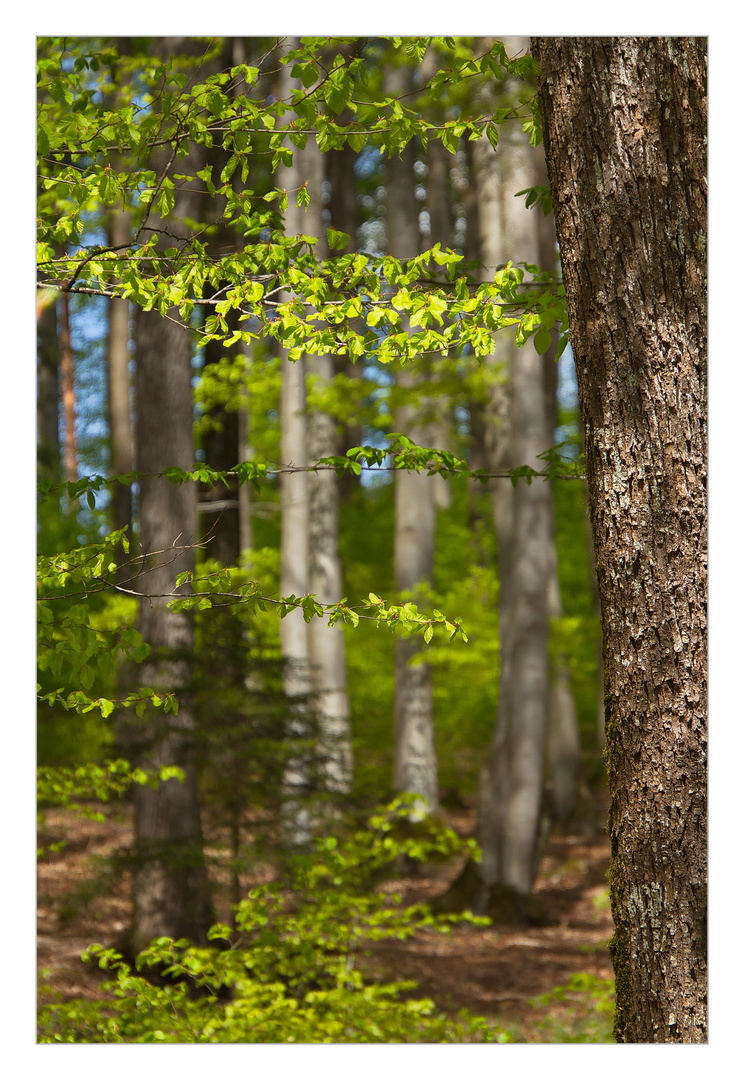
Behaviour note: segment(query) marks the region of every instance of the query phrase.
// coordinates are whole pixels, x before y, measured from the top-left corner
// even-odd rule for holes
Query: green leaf
[[[543,326],[534,336],[534,345],[538,355],[544,355],[552,345],[552,335],[550,330],[544,327]]]
[[[342,249],[348,245],[350,241],[350,235],[344,232],[328,226],[327,231],[327,243],[330,250]]]

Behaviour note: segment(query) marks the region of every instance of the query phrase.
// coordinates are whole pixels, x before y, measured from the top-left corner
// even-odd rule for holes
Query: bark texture
[[[686,38],[535,39],[532,52],[542,67],[539,92],[586,442],[588,481],[604,639],[607,762],[611,795],[610,832],[612,845],[611,896],[616,929],[612,947],[617,987],[616,1039],[623,1042],[702,1042],[706,1040],[706,526],[706,182],[706,41]]]

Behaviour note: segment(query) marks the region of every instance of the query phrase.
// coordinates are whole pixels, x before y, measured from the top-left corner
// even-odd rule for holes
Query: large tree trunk
[[[165,714],[162,709],[147,709],[141,722],[130,719],[127,733],[138,764],[147,768],[176,764],[185,770],[185,781],[170,780],[154,788],[137,784],[134,794],[136,859],[133,876],[134,910],[129,946],[136,952],[157,936],[185,937],[203,943],[213,915],[203,849],[193,749],[195,718],[189,696],[194,631],[189,614],[171,611],[167,605],[177,574],[194,570],[197,535],[196,491],[193,482],[177,486],[158,476],[168,465],[188,469],[194,465],[191,333],[173,309],[167,320],[154,312],[139,311],[137,323],[137,467],[146,474],[140,481],[138,541],[143,562],[137,588],[149,595],[140,602],[139,629],[152,650],[141,670],[142,683],[153,688],[175,690],[181,704],[177,715]],[[184,218],[198,219],[201,200],[197,187],[183,184],[167,226],[170,235],[187,235]],[[156,39],[158,54],[166,57],[190,51],[188,39]],[[187,165],[193,176],[200,166],[191,151]],[[147,223],[154,228],[164,224],[153,217]],[[153,167],[164,166],[160,155]]]
[[[616,928],[612,949],[617,991],[616,1038],[623,1042],[703,1042],[706,1038],[706,523],[706,178],[706,41],[686,38],[535,39],[532,51],[542,67],[539,92],[586,442],[588,480],[604,638],[607,756],[610,790],[611,898]]]

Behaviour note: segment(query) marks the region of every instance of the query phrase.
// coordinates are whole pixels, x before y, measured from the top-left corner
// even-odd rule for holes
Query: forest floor
[[[507,1029],[516,1041],[534,1043],[609,1041],[611,1019],[602,1011],[603,999],[596,991],[599,981],[613,977],[607,945],[613,929],[607,896],[608,839],[604,832],[591,835],[559,835],[549,839],[536,884],[536,896],[547,916],[546,925],[472,927],[464,923],[447,935],[422,931],[407,941],[387,941],[373,944],[366,964],[370,975],[381,980],[415,979],[419,986],[413,996],[432,998],[440,1010],[454,1015],[464,1008]],[[80,953],[93,942],[112,946],[129,922],[131,886],[126,873],[102,890],[100,878],[101,859],[132,842],[132,815],[125,806],[114,808],[101,804],[104,822],[89,821],[65,809],[47,812],[42,843],[64,835],[66,846],[41,858],[38,869],[38,966],[43,984],[71,999],[98,997],[107,974],[81,962]],[[405,903],[428,901],[441,894],[461,869],[458,862],[394,881],[395,891],[403,894]],[[473,835],[474,811],[465,809],[447,815],[449,823],[463,836]],[[582,976],[583,982],[541,1004],[533,1000],[569,983],[573,976]]]

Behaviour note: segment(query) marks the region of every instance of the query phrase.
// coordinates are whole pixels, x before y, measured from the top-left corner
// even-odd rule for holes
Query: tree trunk
[[[458,881],[436,903],[440,910],[467,908],[502,921],[522,920],[534,914],[530,896],[539,858],[543,804],[544,766],[549,711],[548,594],[554,558],[551,487],[543,482],[511,484],[503,479],[493,482],[494,513],[499,555],[500,666],[498,711],[494,738],[480,777],[478,797],[478,838],[483,854],[482,863],[468,865]],[[481,259],[487,276],[505,262],[538,264],[540,256],[537,216],[513,195],[536,182],[534,157],[521,132],[513,127],[503,129],[497,154],[484,138],[473,145],[474,181],[477,188]],[[519,349],[506,330],[496,337],[492,356],[486,361],[495,371],[485,412],[487,427],[485,451],[491,471],[500,471],[525,463],[539,469],[538,455],[551,445],[543,382],[543,362],[530,343]],[[503,39],[510,56],[526,51],[527,39]]]
[[[623,1042],[705,1042],[707,1029],[706,1008],[706,484],[706,42],[704,38],[535,39],[532,51],[542,67],[539,90],[547,158],[561,252],[581,410],[585,425],[588,480],[604,638],[607,756],[610,791],[611,898],[616,930],[611,946],[617,987],[616,1040]]]
[[[72,342],[69,293],[62,293],[61,300],[60,335],[60,379],[63,425],[63,451],[62,456],[64,482],[74,482],[78,479],[76,434],[75,427],[75,403],[74,354]]]
[[[569,659],[564,651],[550,650],[548,727],[546,745],[549,813],[551,822],[562,828],[568,828],[578,804],[581,767],[581,744],[577,710],[571,682]],[[543,356],[543,381],[549,438],[551,443],[555,441],[558,418],[559,373],[556,358],[560,329],[554,327],[551,346]],[[555,531],[555,503],[551,480],[550,562],[548,600],[549,623],[563,617],[563,604],[558,568],[558,554]],[[535,209],[539,249],[539,264],[544,271],[555,273],[559,270],[554,217]],[[537,181],[545,186],[548,181],[543,147],[533,148]],[[582,785],[582,800],[586,806],[589,789]]]
[[[311,690],[309,640],[308,630],[301,610],[290,611],[280,624],[281,647],[285,666],[284,691],[292,703],[288,735],[295,748],[287,762],[284,774],[284,805],[283,810],[285,837],[290,846],[300,846],[311,840],[310,814],[304,805],[310,786],[311,764],[309,758],[310,726],[308,716],[308,698]],[[281,481],[280,591],[282,596],[303,596],[309,592],[308,556],[309,546],[308,475],[304,472],[282,474]],[[305,357],[291,362],[285,352],[282,358],[281,408],[281,459],[284,464],[306,467],[308,462],[305,408]]]
[[[482,877],[488,888],[513,892],[525,909],[536,871],[549,695],[548,672],[548,615],[547,600],[550,572],[552,499],[549,485],[542,482],[512,485],[498,480],[496,511],[500,558],[502,659],[497,733],[481,780],[479,837],[484,850]],[[509,396],[509,465],[528,464],[539,467],[538,457],[551,443],[544,403],[542,361],[530,343],[520,349],[502,338],[502,346],[508,344]],[[517,130],[507,129],[496,157],[499,170],[500,244],[505,257],[516,262],[539,263],[538,219],[513,194],[535,182],[535,164],[530,149]],[[523,39],[507,39],[505,43],[510,55],[524,50]],[[505,262],[499,253],[491,237],[487,263]]]
[[[133,445],[129,370],[130,306],[127,299],[115,298],[109,301],[108,352],[108,389],[111,450],[111,474],[124,475],[133,471]],[[130,545],[132,541],[132,512],[131,485],[117,483],[112,490],[111,522],[114,530],[127,528]],[[113,213],[110,229],[110,243],[114,246],[129,244],[131,240],[131,214],[120,210]],[[127,560],[122,548],[119,558],[122,562]]]
[[[358,154],[346,143],[342,148],[329,150],[325,155],[325,174],[330,187],[330,226],[349,235],[349,243],[333,253],[339,255],[357,250],[358,209],[357,196],[357,182],[354,170]],[[336,453],[361,444],[363,439],[362,427],[359,421],[355,418],[345,421],[338,441],[340,446]],[[336,356],[334,360],[334,371],[350,379],[361,380],[363,376],[363,364],[353,363],[348,356]],[[360,487],[360,479],[350,470],[346,470],[340,478],[336,478],[339,500],[343,503]],[[339,122],[351,122],[351,114],[346,120],[342,118]]]
[[[309,641],[314,693],[313,702],[318,722],[318,756],[321,785],[329,792],[346,795],[351,789],[353,761],[352,756],[349,697],[347,689],[344,632],[341,622],[329,627],[325,619],[316,618],[309,625]],[[338,548],[339,500],[336,476],[329,470],[309,474],[309,589],[321,604],[337,603],[343,596],[341,565]],[[336,453],[335,422],[328,414],[314,412],[311,417],[308,445],[310,462]],[[330,355],[308,358],[310,371],[325,383],[333,378],[333,361]]]
[[[396,791],[421,796],[423,801],[417,812],[432,812],[438,808],[438,785],[433,708],[432,668],[428,663],[417,660],[424,646],[420,636],[397,637],[395,644],[394,737],[394,786]],[[415,594],[416,586],[431,582],[433,571],[435,516],[433,478],[421,473],[398,471],[395,475],[395,527],[394,558],[396,590]],[[414,192],[415,147],[410,142],[399,156],[391,156],[387,164],[387,217],[388,247],[391,254],[404,260],[419,253],[418,209]],[[424,427],[416,423],[415,408],[404,404],[395,413],[396,430],[406,433],[414,442],[426,444]],[[397,385],[406,390],[412,390],[423,376],[402,365],[396,376]],[[410,75],[406,68],[388,72],[390,92],[404,92],[408,87],[401,80]]]
[[[345,642],[342,622],[329,627],[325,619],[315,618],[308,626],[313,702],[318,728],[318,759],[320,784],[326,791],[337,794],[349,794],[352,780],[352,755],[349,700],[347,688]],[[339,532],[339,503],[338,482],[334,471],[311,472],[308,477],[308,562],[309,590],[321,604],[337,603],[343,597],[341,565],[338,546]],[[322,209],[322,197],[325,168],[324,158],[315,141],[310,139],[301,156],[302,173],[310,194],[310,202],[301,231],[317,236],[319,241],[315,249],[317,257],[327,257]],[[310,462],[338,453],[335,420],[328,414],[313,408],[308,417],[308,457]],[[306,361],[307,372],[320,388],[327,387],[334,377],[334,362],[331,354],[307,356]]]
[[[60,477],[59,405],[59,348],[56,293],[37,298],[37,464],[39,476],[59,483]]]
[[[137,587],[148,596],[140,602],[139,627],[152,652],[141,670],[143,685],[176,691],[180,705],[178,715],[165,714],[162,709],[147,709],[142,720],[129,719],[127,734],[139,766],[177,765],[184,769],[186,781],[170,780],[154,789],[142,784],[134,787],[136,861],[133,874],[134,910],[129,946],[136,952],[157,936],[185,937],[206,944],[206,932],[214,919],[203,852],[199,804],[193,756],[195,717],[189,698],[194,629],[189,614],[171,611],[167,605],[177,574],[194,569],[197,522],[195,484],[174,485],[157,475],[170,465],[186,469],[194,465],[191,333],[174,308],[167,319],[154,312],[139,311],[137,323],[137,468],[146,474],[140,481],[138,536],[143,561]],[[193,183],[180,187],[176,205],[166,224],[170,235],[189,235],[183,218],[198,219],[202,197]],[[158,54],[166,57],[190,51],[188,39],[156,39]],[[195,174],[202,164],[191,150],[185,171]],[[152,227],[162,227],[163,222],[153,216],[147,222]],[[163,167],[164,159],[158,155],[153,168]]]
[[[310,722],[309,695],[313,694],[313,708],[318,710],[321,727],[323,710],[332,710],[327,718],[331,731],[349,726],[342,640],[322,622],[307,625],[299,609],[282,620],[282,650],[286,663],[285,692],[296,699],[290,722],[290,737],[297,745],[286,766],[284,782],[285,795],[284,814],[286,840],[294,847],[308,843],[312,834],[312,816],[305,800],[312,786],[314,724]],[[327,484],[302,472],[282,475],[281,574],[281,594],[301,596],[321,589],[326,596],[338,583],[337,560],[325,558],[321,547],[327,540],[334,549],[337,538],[320,536],[324,526],[333,528],[334,502]],[[330,373],[327,358],[303,356],[292,362],[282,349],[281,450],[283,464],[307,467],[310,460],[310,433],[306,405],[306,377],[311,370],[325,378]],[[321,202],[324,163],[315,141],[311,139],[303,150],[295,149],[292,165],[279,167],[276,182],[288,192],[288,207],[285,213],[285,231],[288,236],[307,234],[322,235]],[[319,747],[321,758],[343,789],[348,783],[346,769],[348,762],[338,742],[340,757],[336,761]],[[322,457],[328,440],[327,418],[317,418],[322,431],[312,433],[312,452]],[[288,99],[292,84],[287,67],[281,71],[277,95]],[[305,183],[310,196],[309,211],[297,206],[296,195]],[[287,48],[297,47],[299,38],[288,38]]]

